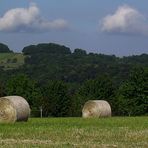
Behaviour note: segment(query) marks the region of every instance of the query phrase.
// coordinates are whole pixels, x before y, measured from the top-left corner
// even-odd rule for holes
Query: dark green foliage
[[[41,105],[42,95],[40,89],[35,81],[32,80],[25,75],[16,75],[18,76],[14,76],[10,78],[7,82],[6,87],[6,91],[7,95],[16,95],[24,97],[28,102],[31,106],[32,107],[39,107]]]
[[[48,110],[48,114],[51,116],[61,117],[70,116],[71,114],[71,102],[68,92],[68,88],[66,84],[64,82],[60,81],[49,81],[49,82],[44,89],[44,98],[45,96],[47,103],[48,101],[48,107],[46,104],[43,108],[46,110]]]
[[[87,100],[92,99],[102,99],[106,100],[111,104],[112,110],[114,115],[144,115],[148,113],[147,105],[148,95],[147,89],[148,84],[147,79],[148,55],[144,54],[137,56],[133,56],[120,58],[113,55],[108,55],[92,53],[87,54],[85,50],[81,49],[75,49],[73,53],[71,53],[70,49],[64,46],[52,43],[47,44],[43,44],[33,45],[28,46],[23,49],[23,54],[26,55],[25,64],[17,69],[8,70],[8,68],[4,70],[3,65],[0,68],[0,81],[4,84],[8,85],[2,85],[2,90],[0,87],[0,95],[20,95],[26,98],[31,106],[31,107],[35,113],[36,111],[39,116],[39,107],[42,106],[43,108],[43,116],[81,116],[82,107]],[[15,59],[10,61],[8,57],[6,62],[10,62],[8,66],[15,62]],[[131,69],[136,66],[142,68],[134,70],[130,75]],[[1,55],[1,60],[3,57]]]
[[[4,88],[5,88],[3,84],[0,82],[0,97],[1,97],[5,96],[5,92]]]
[[[25,47],[24,48],[22,52],[27,55],[30,54],[28,55],[36,54],[40,54],[38,53],[42,54],[45,53],[56,54],[54,53],[59,54],[71,54],[70,48],[60,45],[53,43],[43,43],[45,44],[41,43],[43,44],[33,45],[32,45]]]
[[[44,44],[32,45],[28,46],[23,49],[23,53],[28,55],[25,60],[25,64],[22,70],[24,70],[22,72],[26,73],[41,83],[45,83],[49,80],[62,80],[66,82],[79,84],[84,82],[85,80],[90,79],[94,79],[98,76],[100,76],[106,74],[110,75],[114,83],[115,87],[119,87],[121,83],[128,78],[129,72],[132,67],[135,66],[135,62],[137,59],[137,65],[146,66],[148,66],[148,62],[147,61],[148,55],[144,54],[140,56],[135,56],[119,58],[113,55],[108,55],[89,53],[88,55],[85,50],[81,49],[75,49],[72,55],[70,49],[64,46],[52,43],[48,43],[50,44]]]
[[[38,48],[34,45],[30,45],[28,46],[23,48],[22,53],[23,51],[23,54],[27,55],[30,54],[28,55],[36,53],[37,49]]]
[[[81,88],[79,94],[85,97],[87,97],[93,99],[105,99],[109,100],[109,97],[110,99],[112,95],[113,97],[114,91],[113,84],[111,80],[108,76],[104,75],[105,76],[101,76],[95,79],[86,81],[82,87]]]
[[[7,53],[12,52],[12,50],[11,52],[7,45],[0,43],[0,53]]]
[[[142,115],[148,113],[148,69],[144,69],[140,67],[141,68],[136,68],[132,71],[128,80],[120,86],[119,93],[117,102],[119,109],[118,107],[119,114],[126,115]]]
[[[81,49],[77,49],[79,48],[75,49],[73,54],[83,56],[81,55],[86,55],[87,54],[85,50]]]

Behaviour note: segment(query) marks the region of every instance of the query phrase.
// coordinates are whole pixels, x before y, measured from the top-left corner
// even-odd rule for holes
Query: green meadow
[[[98,119],[90,118],[92,119],[74,118],[31,118],[26,122],[19,122],[12,124],[0,124],[0,147],[9,148],[16,147],[14,148],[39,147],[52,147],[71,148],[75,147],[86,148],[130,148],[134,147],[137,148],[148,148],[148,117],[113,117],[111,118],[104,118]]]
[[[24,60],[25,56],[23,54],[19,53],[0,53],[0,66],[1,66],[6,70],[11,69],[15,69],[24,64]]]

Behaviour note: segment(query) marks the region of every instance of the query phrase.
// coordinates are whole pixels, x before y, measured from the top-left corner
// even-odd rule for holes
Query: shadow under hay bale
[[[18,121],[27,121],[30,114],[30,108],[28,102],[23,98],[19,96],[8,96],[4,97],[1,97],[0,100],[0,123],[12,123]]]
[[[97,117],[111,117],[111,108],[108,102],[104,100],[91,100],[87,101],[84,105],[84,106],[82,110],[82,117],[86,118]]]

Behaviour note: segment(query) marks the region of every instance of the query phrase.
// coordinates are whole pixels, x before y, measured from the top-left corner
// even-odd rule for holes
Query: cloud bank
[[[61,19],[58,19],[51,21],[48,20],[43,18],[40,13],[40,11],[36,4],[29,4],[31,5],[27,8],[18,8],[12,9],[8,11],[1,17],[0,18],[0,31],[7,32],[28,32],[32,31],[37,32],[41,32],[55,30],[60,30],[67,29],[68,27],[68,23],[66,20],[59,18]]]
[[[148,35],[148,21],[144,15],[143,15],[137,10],[129,6],[125,5],[120,7],[119,7],[114,14],[108,15],[105,17],[103,19],[101,23],[102,24],[102,28],[101,28],[103,32],[114,34],[133,35]]]

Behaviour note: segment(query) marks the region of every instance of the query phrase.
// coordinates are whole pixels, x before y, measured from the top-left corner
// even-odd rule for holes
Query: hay
[[[6,123],[20,121],[27,121],[30,114],[30,109],[29,105],[25,99],[19,96],[8,96],[0,98],[0,123]]]
[[[95,117],[110,117],[111,115],[111,108],[108,102],[103,100],[91,100],[87,101],[84,105],[82,112],[82,117],[86,118]]]

